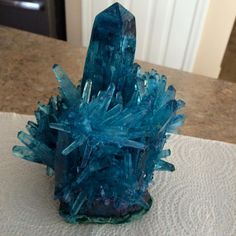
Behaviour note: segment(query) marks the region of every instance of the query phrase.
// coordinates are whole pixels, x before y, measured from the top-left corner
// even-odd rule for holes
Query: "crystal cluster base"
[[[14,155],[23,159],[45,165],[47,169],[47,174],[55,177],[55,199],[60,201],[60,214],[67,222],[74,223],[88,222],[93,223],[123,223],[138,218],[149,210],[152,204],[152,199],[148,192],[148,188],[153,178],[154,171],[159,170],[174,171],[174,166],[164,159],[170,155],[170,149],[163,149],[170,132],[174,132],[184,123],[184,115],[176,112],[184,106],[184,101],[175,99],[175,90],[173,86],[167,87],[166,77],[153,70],[149,72],[143,72],[139,65],[134,63],[134,58],[136,39],[135,19],[133,15],[120,5],[116,3],[99,14],[95,19],[90,44],[88,51],[81,85],[75,86],[59,65],[53,65],[53,71],[59,83],[59,95],[51,98],[47,105],[39,104],[35,113],[36,122],[29,121],[26,127],[29,133],[19,132],[17,137],[25,146],[13,146]]]
[[[95,208],[87,209],[86,208],[86,212],[81,213],[77,215],[73,216],[70,213],[70,208],[67,203],[63,202],[60,203],[59,213],[63,217],[66,222],[74,224],[79,223],[95,223],[102,224],[106,223],[115,224],[127,223],[132,221],[133,220],[139,219],[147,212],[148,212],[152,205],[152,199],[149,193],[147,192],[144,199],[147,204],[147,207],[143,207],[139,205],[135,205],[124,208],[119,210],[114,206],[112,207],[104,205],[103,200],[95,202],[93,206]]]

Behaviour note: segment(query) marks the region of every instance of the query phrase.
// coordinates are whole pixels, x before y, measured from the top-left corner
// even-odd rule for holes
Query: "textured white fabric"
[[[151,186],[150,191],[154,200],[151,210],[139,220],[124,225],[97,225],[93,224],[81,225],[72,225],[65,223],[58,213],[58,202],[53,200],[53,178],[45,176],[45,168],[41,165],[18,159],[12,156],[11,151],[12,146],[17,143],[16,135],[19,130],[23,129],[28,119],[34,119],[30,116],[26,116],[9,113],[0,113],[0,235],[21,235],[25,236],[48,235],[79,235],[114,236],[127,235],[131,236],[166,235],[220,235],[236,235],[236,145],[221,142],[206,140],[179,135],[175,135],[169,140],[168,145],[172,150],[172,155],[169,159],[176,167],[176,171],[172,173],[166,172],[158,172],[155,177],[155,184]]]

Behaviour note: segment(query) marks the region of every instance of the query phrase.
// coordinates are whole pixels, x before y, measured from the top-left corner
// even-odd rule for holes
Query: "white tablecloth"
[[[178,135],[174,135],[169,141],[167,145],[173,151],[169,161],[175,164],[176,171],[172,173],[166,172],[158,172],[155,177],[154,183],[151,187],[150,191],[154,199],[153,208],[141,219],[124,225],[98,225],[94,224],[72,225],[65,223],[58,213],[58,203],[53,200],[53,178],[45,176],[45,166],[18,159],[11,154],[11,147],[18,142],[16,138],[17,132],[24,128],[27,120],[33,120],[32,116],[26,116],[9,113],[0,113],[0,236],[11,235],[33,236],[40,235],[78,235],[115,236],[126,235],[130,236],[167,235],[220,235],[236,235],[236,145],[220,142]]]

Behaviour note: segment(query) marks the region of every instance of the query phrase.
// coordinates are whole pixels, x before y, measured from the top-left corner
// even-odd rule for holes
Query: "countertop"
[[[86,53],[86,49],[73,47],[69,43],[62,41],[6,27],[0,26],[0,111],[9,112],[14,112],[28,114],[33,114],[38,101],[46,102],[50,96],[57,94],[57,89],[58,85],[51,70],[51,66],[56,63],[61,65],[73,82],[78,83],[82,76],[84,61]],[[187,117],[185,124],[181,131],[182,134],[192,136],[234,143],[236,143],[236,84],[209,78],[188,73],[143,62],[138,62],[145,70],[156,69],[159,73],[164,74],[168,77],[168,83],[174,85],[177,91],[177,98],[183,99],[186,103],[186,108],[183,110]]]

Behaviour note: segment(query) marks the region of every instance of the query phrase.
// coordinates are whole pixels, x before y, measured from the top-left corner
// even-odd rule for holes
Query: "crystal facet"
[[[82,82],[82,89],[83,89],[87,80],[91,80],[93,83],[91,94],[96,95],[100,90],[104,90],[108,87],[110,83],[114,83],[116,90],[121,92],[124,103],[128,102],[134,90],[135,81],[134,78],[137,72],[137,65],[133,64],[136,44],[136,38],[135,17],[122,6],[118,3],[116,3],[96,16],[94,23],[86,60]]]
[[[35,113],[36,123],[29,121],[26,127],[29,134],[20,131],[18,137],[25,146],[13,146],[13,153],[18,157],[31,161],[46,165],[48,175],[55,175],[55,199],[60,200],[60,213],[66,221],[71,223],[82,222],[113,223],[127,222],[147,212],[151,206],[152,200],[148,192],[148,188],[153,178],[154,170],[163,170],[174,171],[174,166],[164,160],[170,154],[170,150],[163,149],[170,132],[175,132],[177,128],[183,124],[184,115],[175,113],[184,106],[184,102],[175,98],[175,90],[173,86],[166,87],[166,77],[153,70],[144,73],[139,66],[134,64],[135,42],[135,17],[120,5],[116,3],[98,15],[95,20],[83,76],[82,85],[77,87],[73,84],[59,65],[54,65],[52,69],[59,83],[59,95],[51,98],[47,105],[39,104]]]

